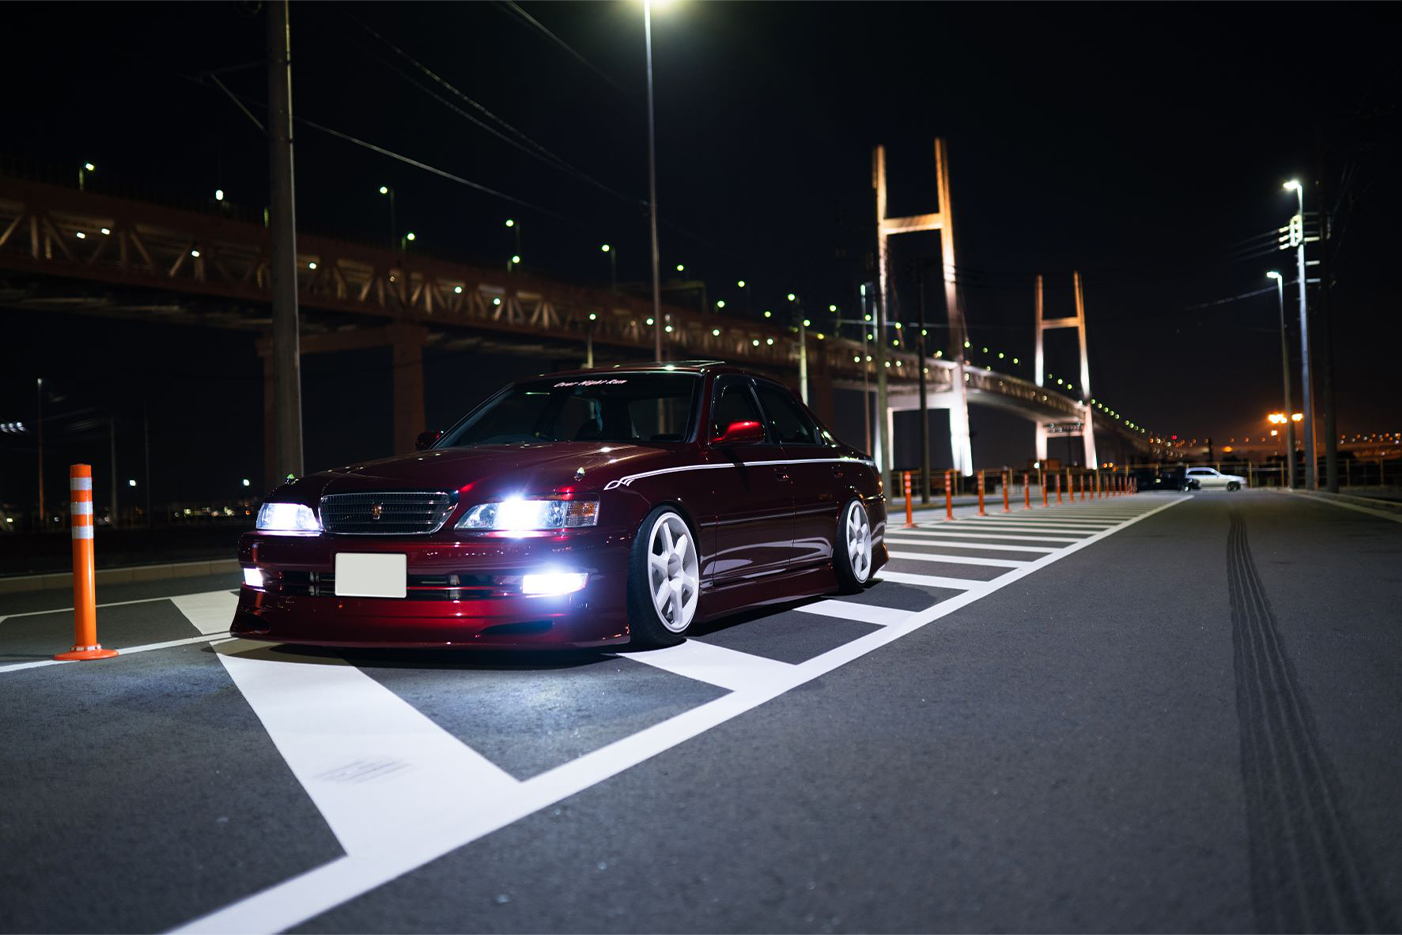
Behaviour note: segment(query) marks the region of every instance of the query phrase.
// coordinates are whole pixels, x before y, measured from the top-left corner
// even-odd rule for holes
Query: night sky
[[[751,282],[753,308],[781,310],[791,290],[819,322],[831,302],[854,314],[863,257],[874,246],[871,146],[887,145],[893,215],[935,210],[932,138],[949,143],[960,283],[975,351],[1005,352],[1004,370],[1031,376],[1033,273],[1046,275],[1049,316],[1072,313],[1071,270],[1085,275],[1093,395],[1155,431],[1201,437],[1260,433],[1281,392],[1275,292],[1222,302],[1267,288],[1267,269],[1293,270],[1293,256],[1275,252],[1273,235],[1295,209],[1283,180],[1308,180],[1306,211],[1315,211],[1316,128],[1323,126],[1336,231],[1332,301],[1340,432],[1402,431],[1397,357],[1398,72],[1395,5],[756,3],[682,0],[654,16],[662,268],[681,263],[735,310],[746,304],[734,281]],[[520,5],[589,64],[498,3],[293,3],[294,109],[298,116],[422,161],[528,203],[526,207],[443,179],[300,125],[296,151],[298,228],[377,242],[390,240],[388,208],[377,187],[395,186],[400,232],[414,230],[418,251],[499,267],[516,247],[504,219],[519,219],[526,269],[606,285],[605,240],[618,248],[620,280],[647,276],[645,80],[641,5],[611,1]],[[263,14],[245,2],[5,5],[8,94],[0,156],[74,175],[84,160],[99,166],[94,187],[208,201],[219,187],[234,204],[260,209],[267,199],[267,143],[254,125],[200,73],[258,62],[220,74],[260,117],[266,100]],[[33,415],[35,377],[46,377],[75,439],[54,453],[57,483],[68,457],[106,458],[106,431],[93,421],[117,415],[120,474],[140,478],[142,405],[149,411],[156,500],[236,495],[240,477],[261,477],[261,371],[250,335],[0,310],[5,322],[0,422]],[[304,363],[308,469],[389,452],[389,354],[369,351]],[[447,423],[507,379],[553,366],[557,361],[437,356],[426,374],[429,424]],[[503,142],[420,90],[431,82],[385,44],[389,40],[540,146],[535,155]],[[1032,426],[974,411],[977,459],[1020,464],[1031,452]],[[32,443],[0,435],[0,502],[33,500]],[[938,254],[937,234],[895,238],[896,269]],[[1075,373],[1072,331],[1050,341],[1048,369]],[[899,271],[894,308],[905,321],[915,319],[915,278]],[[943,324],[943,296],[931,289],[930,320]],[[847,406],[838,426],[861,425]]]

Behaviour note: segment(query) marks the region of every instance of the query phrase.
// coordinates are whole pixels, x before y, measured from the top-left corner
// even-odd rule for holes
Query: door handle
[[[789,480],[790,478],[789,474],[786,468],[776,467],[774,471],[776,478],[780,480]]]
[[[830,465],[833,475],[838,478],[842,478],[844,475],[844,468],[840,465],[834,464]]]

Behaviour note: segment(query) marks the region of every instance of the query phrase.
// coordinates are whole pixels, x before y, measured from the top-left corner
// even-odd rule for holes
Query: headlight
[[[598,516],[598,501],[585,499],[577,500],[533,500],[511,499],[498,502],[479,504],[470,508],[456,526],[461,530],[496,530],[519,531],[596,526]]]
[[[314,535],[321,532],[322,528],[312,509],[306,505],[290,503],[269,502],[262,505],[256,523],[256,530],[277,534],[300,535]]]

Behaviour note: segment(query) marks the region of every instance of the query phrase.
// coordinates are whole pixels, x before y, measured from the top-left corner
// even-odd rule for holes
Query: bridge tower
[[[1042,275],[1037,275],[1035,285],[1035,352],[1034,369],[1036,386],[1043,387],[1045,378],[1044,361],[1044,332],[1051,329],[1076,328],[1078,332],[1080,363],[1079,389],[1083,414],[1080,429],[1061,432],[1067,435],[1079,435],[1083,438],[1085,466],[1094,470],[1098,465],[1095,445],[1089,374],[1083,289],[1080,275],[1077,270],[1073,273],[1075,308],[1075,316],[1052,319],[1044,318]],[[1048,456],[1048,438],[1052,424],[1038,420],[1036,427],[1036,458],[1044,462]]]
[[[939,211],[909,217],[887,218],[887,193],[884,145],[875,147],[873,165],[873,183],[876,193],[880,311],[877,327],[880,346],[885,347],[885,315],[889,313],[888,239],[891,235],[936,230],[940,231],[942,268],[950,335],[949,358],[956,363],[952,393],[955,398],[949,409],[951,446],[954,467],[967,477],[973,474],[967,392],[964,375],[966,360],[966,327],[963,312],[958,303],[955,276],[955,259],[947,150],[942,137],[934,140],[934,153]],[[891,412],[883,393],[879,403],[885,411],[878,429],[881,435],[877,455],[881,470],[890,470],[890,428],[893,422]],[[878,365],[878,380],[884,380],[883,368]]]

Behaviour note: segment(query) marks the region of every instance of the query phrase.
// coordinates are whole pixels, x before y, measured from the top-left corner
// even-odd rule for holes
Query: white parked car
[[[1229,491],[1235,491],[1247,486],[1246,478],[1238,475],[1224,474],[1211,467],[1189,467],[1184,474],[1189,482],[1196,481],[1201,489],[1223,488]]]

